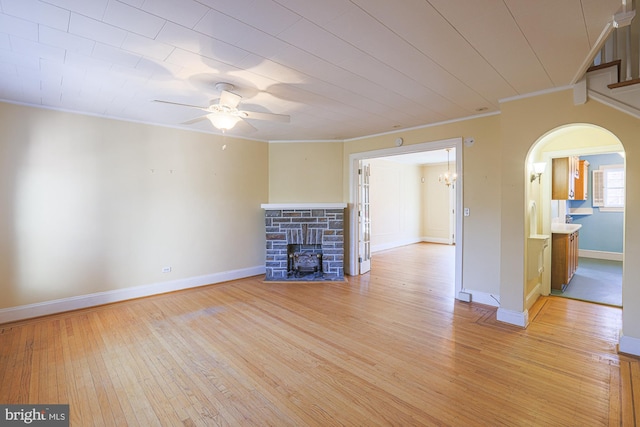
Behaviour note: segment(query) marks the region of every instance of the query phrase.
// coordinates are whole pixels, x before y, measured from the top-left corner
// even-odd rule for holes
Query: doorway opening
[[[345,267],[349,268],[349,274],[358,275],[365,272],[368,263],[366,258],[372,251],[384,249],[384,243],[375,248],[371,246],[371,227],[375,227],[375,224],[367,223],[367,218],[362,216],[371,213],[365,209],[370,202],[367,195],[362,193],[363,188],[362,167],[373,160],[393,156],[432,152],[449,148],[455,153],[455,166],[456,182],[449,187],[453,198],[453,206],[457,207],[451,214],[452,220],[452,232],[449,239],[438,243],[454,244],[455,255],[454,280],[456,298],[463,291],[462,280],[462,255],[463,251],[462,240],[462,156],[462,138],[455,138],[446,140],[352,154],[349,159],[350,165],[349,231],[348,262]],[[446,186],[440,183],[437,185]]]
[[[528,204],[525,216],[528,243],[526,260],[528,272],[525,293],[525,304],[528,309],[540,295],[554,295],[614,306],[622,306],[622,266],[624,255],[624,207],[612,210],[599,206],[598,195],[602,184],[598,178],[603,168],[613,165],[621,167],[624,177],[624,149],[619,139],[609,131],[594,125],[577,123],[552,130],[539,139],[532,147],[527,158],[527,171],[533,171],[533,163],[540,162],[546,164],[545,172],[537,179],[527,180],[526,197]],[[537,255],[532,244],[533,236],[549,239],[547,246]],[[573,165],[567,169],[569,176],[565,180],[562,167],[565,163]],[[571,185],[565,190],[562,186],[566,182]],[[537,211],[532,206],[538,206]]]

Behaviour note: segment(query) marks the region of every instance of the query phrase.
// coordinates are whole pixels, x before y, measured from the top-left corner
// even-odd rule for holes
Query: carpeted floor
[[[622,306],[622,262],[580,257],[578,263],[578,268],[569,284],[563,293],[559,291],[552,291],[552,295],[557,295],[569,298],[605,304],[615,306]]]

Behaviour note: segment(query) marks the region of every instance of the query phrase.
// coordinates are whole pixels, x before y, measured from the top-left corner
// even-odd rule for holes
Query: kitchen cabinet
[[[576,177],[574,182],[575,192],[575,200],[586,200],[588,196],[588,177],[589,175],[588,170],[589,162],[585,160],[579,160],[579,164],[578,168],[579,172],[577,179]]]
[[[575,200],[575,182],[579,175],[579,158],[576,156],[570,156],[568,157],[552,159],[552,200]]]
[[[563,291],[569,283],[578,267],[578,252],[579,232],[575,231],[570,233],[552,233],[552,244],[551,289]]]

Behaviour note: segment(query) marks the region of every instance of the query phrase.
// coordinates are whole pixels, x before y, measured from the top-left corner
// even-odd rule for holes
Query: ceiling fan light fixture
[[[234,115],[228,114],[209,114],[207,117],[216,128],[224,131],[232,129],[241,119],[240,117]]]

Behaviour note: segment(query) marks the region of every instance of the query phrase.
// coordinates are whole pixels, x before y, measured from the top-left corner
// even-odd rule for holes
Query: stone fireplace
[[[265,211],[266,249],[266,281],[344,281],[344,211],[347,204],[335,203],[323,203],[321,204],[262,204]]]

